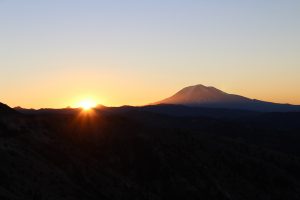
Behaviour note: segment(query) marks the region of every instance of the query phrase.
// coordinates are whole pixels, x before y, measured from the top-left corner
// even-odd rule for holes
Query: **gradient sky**
[[[300,0],[294,0],[180,0],[53,0],[49,1],[31,0],[0,0],[0,101],[11,106],[17,106],[38,108],[43,107],[60,107],[73,106],[82,99],[91,98],[101,104],[110,105],[140,105],[160,100],[171,95],[183,87],[200,83],[213,86],[230,93],[234,93],[257,99],[285,103],[300,104]]]

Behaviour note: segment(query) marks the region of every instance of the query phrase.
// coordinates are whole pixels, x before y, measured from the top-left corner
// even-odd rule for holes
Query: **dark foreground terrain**
[[[63,199],[74,200],[114,199],[143,200],[177,199],[232,200],[248,199],[259,200],[287,200],[300,199],[300,113],[260,113],[211,109],[187,111],[191,108],[167,106],[161,107],[129,108],[100,108],[90,112],[69,109],[61,110],[48,110],[16,112],[4,105],[0,105],[0,200],[7,200],[59,200]]]

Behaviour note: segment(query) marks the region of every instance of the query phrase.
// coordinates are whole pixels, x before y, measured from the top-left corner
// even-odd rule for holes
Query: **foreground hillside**
[[[146,111],[130,109],[126,111],[112,112],[101,110],[88,113],[77,110],[70,112],[55,112],[21,115],[0,116],[0,199],[18,200],[25,199],[41,200],[80,199],[136,199],[140,200],[147,199],[191,199],[226,200],[253,199],[257,200],[276,199],[300,199],[300,171],[299,128],[295,125],[300,118],[298,114],[288,115],[289,120],[295,127],[289,124],[275,127],[271,126],[269,120],[283,121],[287,116],[264,114],[245,122],[243,118],[231,120],[191,116],[184,117],[170,116]]]

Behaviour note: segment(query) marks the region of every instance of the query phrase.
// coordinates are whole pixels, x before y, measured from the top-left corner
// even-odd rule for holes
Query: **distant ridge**
[[[5,114],[5,115],[10,114],[16,114],[19,113],[15,110],[11,108],[7,105],[0,102],[0,115]]]
[[[228,109],[235,109],[255,111],[276,112],[281,112],[300,111],[300,106],[287,104],[281,104],[263,101],[247,98],[239,95],[231,94],[222,91],[214,87],[208,87],[200,84],[192,86],[186,87],[181,90],[174,95],[161,101],[154,103],[154,105],[161,104],[168,104],[183,105],[197,107],[223,108]]]
[[[62,108],[58,109],[52,108],[48,108],[34,109],[28,109],[20,107],[15,107],[14,109],[19,112],[25,114],[73,114],[78,112],[82,109],[76,108]]]

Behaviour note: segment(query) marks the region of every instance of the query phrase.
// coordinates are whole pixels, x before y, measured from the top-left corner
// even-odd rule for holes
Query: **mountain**
[[[300,106],[296,105],[285,104],[281,104],[269,102],[253,99],[247,98],[239,95],[231,94],[222,91],[214,87],[209,87],[199,84],[200,85],[191,86],[184,88],[178,92],[174,95],[168,98],[158,102],[154,103],[155,105],[160,104],[170,104],[183,105],[195,107],[205,107],[216,108],[235,109],[256,111],[277,112],[281,112],[300,111]]]
[[[8,106],[9,105],[4,104],[0,102],[0,115],[15,114],[18,112],[16,111]]]

